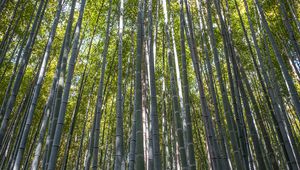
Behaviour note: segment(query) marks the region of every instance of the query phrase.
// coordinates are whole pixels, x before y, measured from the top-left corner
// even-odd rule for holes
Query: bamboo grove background
[[[98,0],[0,0],[0,98],[1,106],[0,123],[0,169],[125,169],[148,170],[173,169],[191,170],[198,169],[300,169],[300,48],[299,43],[300,23],[299,19],[300,11],[300,0]]]

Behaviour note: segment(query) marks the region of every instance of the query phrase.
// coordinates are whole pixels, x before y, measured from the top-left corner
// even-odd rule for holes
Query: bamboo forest
[[[37,169],[48,170],[87,170],[91,169],[112,170],[300,170],[300,0],[0,0],[0,166],[1,170]]]

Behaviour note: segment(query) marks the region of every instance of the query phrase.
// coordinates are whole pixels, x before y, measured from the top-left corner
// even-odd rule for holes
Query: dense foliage
[[[0,169],[122,169],[150,170],[169,169],[300,169],[300,1],[296,0],[98,0],[0,0],[0,100],[1,104],[0,121]]]

